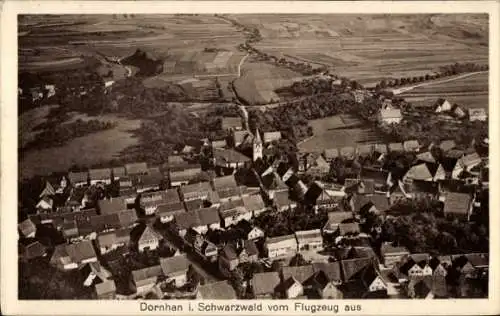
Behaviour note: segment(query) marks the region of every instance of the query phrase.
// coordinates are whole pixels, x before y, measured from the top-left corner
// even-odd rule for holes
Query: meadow
[[[417,106],[432,106],[438,98],[447,98],[450,102],[458,104],[465,108],[474,107],[481,107],[488,108],[488,80],[489,72],[485,73],[479,73],[455,80],[449,81],[417,87],[409,91],[405,92],[399,95]]]
[[[337,115],[333,116],[309,121],[309,125],[313,128],[313,136],[299,144],[298,145],[299,150],[303,152],[312,152],[316,151],[321,152],[327,148],[338,148],[348,146],[355,146],[356,144],[369,143],[375,143],[383,141],[383,139],[377,135],[375,131],[368,127],[363,126],[362,121],[350,115]]]
[[[73,139],[68,143],[60,147],[47,148],[36,150],[30,150],[23,153],[19,160],[20,166],[20,178],[26,178],[39,174],[47,174],[54,172],[67,171],[73,164],[84,165],[90,165],[120,157],[120,153],[127,147],[137,145],[138,139],[134,137],[132,132],[140,127],[142,120],[133,120],[120,117],[113,115],[101,115],[98,117],[90,117],[80,114],[73,114],[71,119],[66,122],[70,122],[79,118],[83,120],[92,119],[115,122],[118,125],[113,129],[90,134],[85,136]]]

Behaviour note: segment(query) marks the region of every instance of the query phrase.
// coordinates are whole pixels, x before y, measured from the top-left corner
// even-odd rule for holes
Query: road
[[[477,71],[479,72],[474,72],[468,73],[454,77],[442,80],[436,81],[430,81],[410,86],[404,87],[398,89],[394,89],[391,91],[395,94],[393,95],[398,95],[402,93],[410,91],[418,87],[433,85],[449,82],[464,78],[475,75],[489,72],[487,71]]]

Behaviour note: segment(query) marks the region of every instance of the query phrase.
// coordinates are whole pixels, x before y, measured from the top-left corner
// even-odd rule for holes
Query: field
[[[488,108],[488,72],[484,73],[479,73],[455,80],[435,84],[431,82],[428,85],[420,86],[399,95],[417,106],[431,106],[439,98],[447,98],[450,102],[460,104],[463,108],[476,107],[481,107]]]
[[[309,121],[309,125],[313,128],[313,136],[298,145],[299,150],[305,152],[323,151],[324,149],[331,148],[338,148],[346,146],[354,146],[359,143],[374,143],[383,141],[378,137],[372,129],[366,127],[362,127],[362,122],[356,118],[349,115],[338,115],[325,118]]]
[[[46,174],[58,171],[64,171],[68,169],[74,164],[84,164],[89,165],[105,160],[109,160],[119,157],[120,153],[126,148],[137,144],[137,139],[133,137],[131,132],[140,127],[141,120],[131,120],[111,115],[102,115],[97,118],[84,116],[75,114],[68,122],[73,121],[79,118],[83,120],[88,119],[97,119],[116,122],[117,126],[113,129],[95,133],[74,139],[66,145],[59,147],[47,148],[39,150],[32,150],[24,153],[20,160],[20,177],[24,178],[39,174]]]
[[[47,116],[52,108],[58,107],[56,105],[48,105],[36,108],[23,112],[19,117],[19,126],[18,131],[19,135],[19,146],[22,148],[28,143],[33,140],[36,135],[41,131],[34,130],[35,127],[47,121]]]
[[[290,85],[295,81],[302,79],[301,75],[290,70],[263,63],[245,63],[242,67],[242,73],[241,77],[234,81],[234,85],[236,92],[240,99],[251,105],[265,104],[280,101],[279,97],[275,92],[276,89]]]
[[[291,57],[318,65],[326,65],[331,67],[335,73],[357,80],[364,84],[372,84],[384,78],[419,76],[436,70],[439,66],[455,62],[473,62],[486,64],[488,60],[488,19],[486,15],[458,15],[341,15],[317,15],[313,17],[305,15],[235,15],[231,17],[242,23],[253,25],[260,30],[263,40],[256,44],[256,48],[279,57],[284,56]]]

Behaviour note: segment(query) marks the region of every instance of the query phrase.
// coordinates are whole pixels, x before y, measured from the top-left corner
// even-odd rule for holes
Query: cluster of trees
[[[139,73],[138,71],[137,76],[152,76],[161,73],[163,70],[163,61],[151,55],[151,53],[144,51],[140,49],[137,49],[134,54],[130,56],[123,59],[122,63],[126,65],[130,65],[139,68]]]
[[[262,229],[268,237],[273,237],[291,234],[297,231],[304,230],[320,229],[325,225],[328,219],[327,211],[321,209],[316,213],[311,209],[302,205],[300,205],[293,210],[282,212],[268,212],[261,215],[260,217],[256,218],[254,224]]]
[[[384,89],[390,87],[395,87],[402,86],[408,84],[417,83],[441,78],[469,72],[486,71],[489,69],[488,65],[482,65],[474,63],[456,63],[454,64],[446,65],[439,68],[439,71],[435,72],[431,74],[427,74],[418,76],[408,77],[404,77],[386,80],[386,79],[381,80],[376,86],[376,90],[380,89]]]
[[[63,125],[54,125],[50,128],[44,129],[41,133],[37,134],[33,141],[27,144],[24,148],[26,150],[36,148],[45,148],[64,145],[64,144],[73,139],[79,137],[104,130],[115,128],[116,123],[107,121],[100,121],[95,119],[87,121],[77,119],[75,122],[62,124]]]

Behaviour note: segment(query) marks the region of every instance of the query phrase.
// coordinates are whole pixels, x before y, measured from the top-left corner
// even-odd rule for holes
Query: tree
[[[305,259],[302,254],[298,253],[291,259],[289,266],[303,266],[308,264],[309,262],[305,260]]]

